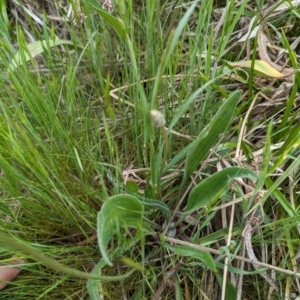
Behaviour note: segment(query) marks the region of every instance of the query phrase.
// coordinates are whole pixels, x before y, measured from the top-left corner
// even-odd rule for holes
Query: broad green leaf
[[[283,74],[282,74],[266,62],[262,60],[255,60],[254,67],[254,71],[256,71],[263,74],[263,75],[274,78],[283,78],[288,76]],[[252,62],[250,59],[249,61],[229,62],[227,63],[233,67],[247,68],[251,68]]]
[[[170,132],[180,119],[188,110],[190,107],[200,94],[206,90],[206,88],[214,84],[219,79],[232,73],[232,71],[230,70],[226,70],[226,72],[222,71],[222,73],[207,82],[198,89],[181,105],[178,110],[175,114],[173,118],[168,127],[168,131]]]
[[[186,257],[193,257],[200,260],[201,261],[211,270],[215,273],[217,272],[217,270],[215,262],[211,255],[209,253],[202,250],[198,249],[191,248],[187,246],[178,245],[174,246],[168,245],[168,248],[178,255]]]
[[[241,91],[234,91],[229,97],[222,105],[216,114],[211,121],[201,132],[195,141],[193,142],[194,146],[188,154],[186,159],[185,168],[185,177],[184,181],[193,173],[198,166],[200,162],[204,160],[208,155],[211,148],[212,148],[219,138],[220,134],[225,132],[232,120],[237,103],[241,95]]]
[[[108,199],[103,205],[101,210],[98,214],[97,219],[97,228],[98,242],[99,246],[103,259],[108,265],[113,266],[108,256],[106,249],[108,243],[118,228],[123,227],[125,228],[132,227],[136,228],[140,223],[142,219],[143,215],[143,208],[141,204],[137,198],[133,196],[129,195],[117,195]]]
[[[108,199],[103,205],[101,211],[102,214],[112,219],[117,219],[121,222],[125,222],[127,223],[132,220],[141,219],[142,215],[143,209],[141,204],[136,197],[129,195],[116,195]]]
[[[186,112],[195,99],[209,86],[211,85],[217,80],[223,77],[227,74],[231,73],[231,71],[227,71],[227,73],[224,73],[224,72],[220,75],[209,81],[202,86],[197,90],[181,105],[179,109],[175,114],[168,128],[169,133],[178,121]],[[189,144],[184,148],[177,154],[175,156],[168,164],[163,170],[163,173],[165,173],[171,168],[179,162],[186,156],[189,151],[193,149],[196,144],[197,146],[197,139],[194,140],[194,141]]]
[[[115,225],[112,219],[111,219],[100,212],[98,212],[97,217],[97,238],[100,251],[102,255],[102,257],[107,264],[111,266],[112,264],[109,258],[107,253],[106,248],[110,239],[113,237],[114,233],[114,227]]]
[[[229,167],[217,173],[212,175],[204,180],[192,189],[188,199],[187,206],[184,213],[186,214],[190,214],[199,209],[205,207],[209,205],[213,205],[225,192],[227,192],[232,181],[236,178],[244,178],[257,179],[257,175],[250,170],[237,167]]]
[[[72,45],[73,45],[73,43],[67,40],[55,39],[56,40],[41,41],[37,41],[26,45],[27,49],[26,51],[23,49],[17,52],[14,58],[10,64],[9,69],[11,72],[15,70],[18,66],[22,65],[22,60],[21,56],[20,51],[22,51],[25,53],[23,53],[25,57],[26,62],[30,61],[30,59],[35,57],[40,54],[44,52],[45,48],[46,50],[49,45],[50,48],[56,46],[65,44]]]
[[[137,183],[133,181],[128,181],[126,184],[126,186],[129,192],[134,193],[138,193],[139,188]]]

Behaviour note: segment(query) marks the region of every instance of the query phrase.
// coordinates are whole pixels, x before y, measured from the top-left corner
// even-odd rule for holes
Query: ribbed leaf
[[[214,146],[218,139],[220,135],[225,132],[229,124],[231,123],[237,103],[241,95],[241,91],[234,91],[229,97],[222,105],[216,114],[208,125],[202,131],[197,138],[193,148],[188,154],[186,159],[185,168],[185,181],[193,173],[198,166],[200,162],[204,160],[208,156],[210,149]]]
[[[187,206],[184,213],[189,214],[201,208],[205,207],[209,205],[213,205],[225,192],[227,192],[232,181],[236,178],[244,178],[257,179],[257,175],[250,170],[237,167],[230,167],[223,170],[217,173],[212,175],[204,180],[192,189],[188,199]]]

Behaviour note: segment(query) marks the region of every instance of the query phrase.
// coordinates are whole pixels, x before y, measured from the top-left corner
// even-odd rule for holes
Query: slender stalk
[[[6,234],[0,229],[0,238],[3,243],[12,247],[19,250],[24,253],[31,256],[35,259],[41,262],[48,267],[61,272],[69,275],[72,277],[87,279],[99,280],[104,282],[122,280],[128,278],[135,270],[133,269],[127,273],[123,275],[115,276],[103,276],[91,274],[70,268],[46,256],[46,255],[30,246]]]

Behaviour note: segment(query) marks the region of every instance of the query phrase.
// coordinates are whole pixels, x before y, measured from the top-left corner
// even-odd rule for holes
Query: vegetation
[[[7,286],[0,291],[2,299],[292,299],[300,296],[299,245],[299,177],[299,83],[299,1],[230,0],[226,1],[109,1],[31,1],[1,1],[0,26],[0,171],[0,261],[4,272],[17,264],[22,272],[13,280],[0,272],[0,279],[9,280]]]

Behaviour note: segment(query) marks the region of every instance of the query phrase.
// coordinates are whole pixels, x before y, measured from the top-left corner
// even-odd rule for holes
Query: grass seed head
[[[163,113],[157,110],[151,110],[150,112],[150,116],[153,124],[154,126],[159,128],[164,126],[166,122]]]

